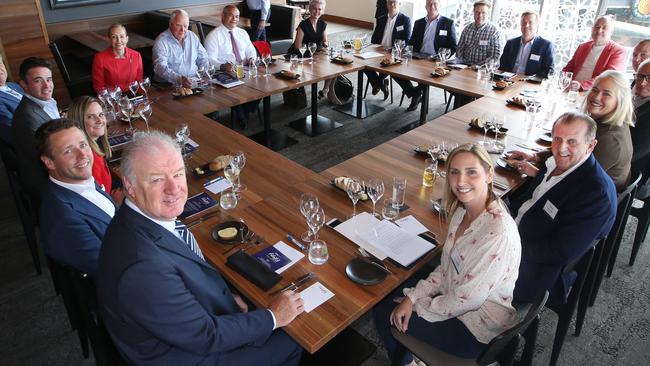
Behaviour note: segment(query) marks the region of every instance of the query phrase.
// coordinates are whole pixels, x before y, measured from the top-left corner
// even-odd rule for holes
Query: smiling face
[[[402,1],[398,0],[387,0],[386,3],[389,17],[394,17],[399,11],[400,6]]]
[[[592,39],[596,45],[603,45],[610,41],[613,30],[613,27],[609,18],[607,17],[599,17],[592,28],[592,34],[591,32]]]
[[[440,1],[438,0],[427,0],[425,6],[427,14],[428,19],[434,19],[439,16]]]
[[[41,155],[41,159],[48,169],[50,176],[60,181],[68,183],[81,183],[89,179],[92,175],[93,155],[85,134],[79,128],[73,127],[56,132],[49,136],[50,153],[51,157]]]
[[[560,174],[564,172],[580,162],[584,158],[592,152],[596,144],[596,139],[588,143],[586,137],[588,124],[582,120],[575,120],[570,123],[566,123],[566,121],[556,122],[553,128],[552,135],[553,136],[551,148],[554,159],[556,163],[556,173]]]
[[[178,13],[170,22],[169,28],[173,36],[180,42],[184,40],[187,34],[189,26],[189,18],[181,13]]]
[[[650,75],[650,63],[648,63],[643,66],[637,71],[637,76],[635,84],[635,88],[634,90],[635,94],[641,97],[650,97],[650,83],[647,79]],[[643,77],[641,80],[639,77],[641,74]]]
[[[325,9],[325,3],[323,2],[311,2],[309,6],[310,18],[317,19],[321,17]]]
[[[639,65],[646,59],[650,58],[650,41],[646,42],[643,42],[639,44],[634,48],[632,58],[632,62],[633,70],[638,70]]]
[[[128,36],[124,27],[120,26],[114,26],[110,31],[109,38],[114,54],[119,55],[124,55],[128,42]]]
[[[100,104],[96,102],[89,103],[89,105],[84,114],[84,126],[86,131],[91,139],[95,140],[102,136],[106,133],[106,119],[102,108]]]
[[[489,195],[488,184],[492,181],[493,175],[492,170],[487,171],[480,161],[477,156],[470,152],[461,152],[456,155],[450,163],[448,178],[448,182],[452,192],[455,196],[464,206],[468,210],[473,207],[477,207],[481,212],[486,204]]]
[[[475,24],[478,27],[486,23],[489,17],[489,7],[486,5],[478,5],[473,7],[473,12]]]
[[[21,80],[20,83],[23,88],[30,95],[41,100],[46,101],[51,100],[54,86],[52,77],[52,73],[50,69],[46,67],[38,66],[40,67],[34,67],[28,70],[26,74],[26,80]]]
[[[134,173],[135,181],[131,182],[125,177],[124,182],[128,198],[134,202],[138,208],[150,217],[161,220],[172,220],[182,213],[187,199],[187,186],[184,163],[179,152],[168,146],[160,144],[159,148],[148,151],[138,151],[134,157]]]
[[[538,18],[536,14],[529,14],[522,17],[521,20],[520,26],[522,34],[522,38],[527,42],[534,38],[537,32],[538,26]]]
[[[240,14],[239,10],[235,7],[229,7],[224,9],[222,13],[222,24],[227,28],[231,30],[235,28],[238,24],[240,16]]]
[[[618,102],[616,95],[616,83],[610,78],[604,77],[592,86],[587,96],[586,111],[590,116],[596,120],[599,120],[611,113],[616,109]]]

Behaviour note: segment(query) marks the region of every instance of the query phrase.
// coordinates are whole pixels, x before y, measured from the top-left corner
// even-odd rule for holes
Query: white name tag
[[[540,55],[532,54],[530,56],[530,60],[535,61],[539,61],[540,59]]]
[[[450,254],[450,258],[455,269],[457,274],[460,274],[463,268],[463,261],[459,253],[456,248],[453,248]]]
[[[439,33],[440,36],[447,36],[448,32],[447,30],[440,30]]]
[[[396,29],[396,31],[400,31],[404,30],[404,26],[397,26]]]
[[[488,45],[488,41],[486,40],[479,40],[479,45],[482,46],[486,46]]]
[[[547,200],[543,207],[544,212],[548,214],[551,219],[554,219],[558,212],[558,209],[548,200]]]

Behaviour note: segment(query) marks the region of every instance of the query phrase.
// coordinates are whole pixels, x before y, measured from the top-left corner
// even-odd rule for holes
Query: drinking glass
[[[175,131],[175,135],[176,141],[179,145],[181,148],[181,152],[184,158],[185,156],[185,149],[186,141],[190,134],[190,132],[189,127],[187,123],[181,123],[176,126]]]
[[[495,152],[500,153],[504,148],[505,150],[505,144],[501,142],[498,140],[499,132],[504,124],[505,124],[505,115],[495,115],[493,122],[493,123],[495,134],[493,146]]]
[[[320,207],[316,210],[310,211],[310,212],[307,218],[307,223],[312,234],[313,240],[318,240],[318,233],[321,228],[325,222],[325,216],[323,208]]]
[[[437,161],[442,160],[440,159],[444,156],[448,156],[449,148],[449,146],[446,141],[442,140],[439,144],[436,145],[437,155]],[[436,163],[436,169],[434,173],[437,177],[438,176],[442,178],[446,178],[446,172],[442,171],[439,170],[439,165],[440,164]]]
[[[138,113],[140,116],[144,121],[146,125],[147,131],[149,130],[149,119],[152,114],[152,108],[151,104],[153,104],[149,101],[145,101],[140,105],[138,109]]]
[[[307,49],[307,45],[303,43],[304,44],[301,44],[298,50],[300,52],[301,58],[301,63],[305,62],[304,61],[304,53],[305,53]]]
[[[381,199],[384,193],[385,189],[384,185],[383,180],[378,178],[374,178],[376,179],[372,179],[366,183],[366,188],[368,196],[371,198],[373,205],[373,210],[372,212],[373,216],[378,216],[375,209],[377,200],[378,201]]]
[[[310,263],[317,265],[321,265],[327,262],[329,255],[327,245],[325,241],[321,240],[315,240],[310,243],[309,248],[308,256]]]
[[[235,165],[231,163],[224,167],[224,175],[226,179],[230,182],[233,188],[232,189],[233,192],[237,193],[235,188],[238,180],[239,180],[239,176],[240,172],[239,168]]]
[[[571,83],[569,87],[569,90],[566,97],[568,105],[572,107],[576,104],[579,93],[580,86],[577,84]]]
[[[115,109],[117,109],[119,103],[120,97],[121,99],[122,93],[121,89],[119,86],[115,86],[114,88],[109,90],[110,100],[109,100]]]
[[[298,68],[299,63],[298,56],[294,54],[293,54],[291,55],[290,56],[290,68],[295,70],[296,69]]]
[[[269,76],[268,67],[268,66],[271,62],[272,58],[270,53],[263,55],[263,59],[262,59],[265,66],[265,72],[264,76],[266,77]]]
[[[363,182],[358,178],[354,177],[350,177],[346,187],[346,191],[353,204],[353,213],[351,217],[356,216],[356,205],[358,201],[361,197],[364,192]]]
[[[487,132],[493,127],[493,123],[494,117],[492,114],[486,113],[481,117],[483,124],[484,133],[483,140],[478,143],[483,146],[487,149],[491,144],[491,142],[487,140]]]
[[[426,187],[432,187],[435,181],[436,174],[435,173],[437,169],[437,160],[432,158],[426,158],[425,161],[424,171],[423,172],[422,185]]]
[[[404,204],[405,198],[405,193],[406,185],[407,181],[405,177],[395,176],[393,179],[392,197],[392,201],[393,207],[399,210]]]
[[[536,115],[538,108],[538,103],[536,99],[531,97],[526,97],[524,103],[525,105],[528,118],[527,127],[529,129],[535,126]]]
[[[299,208],[302,215],[307,219],[311,213],[319,209],[320,208],[318,198],[314,194],[308,193],[303,193],[300,198]],[[312,240],[310,231],[306,231],[301,235],[301,239],[306,242],[310,242]]]
[[[139,88],[139,81],[135,80],[128,85],[130,91],[133,95],[133,97],[137,97],[137,92]]]
[[[244,66],[242,61],[238,61],[237,63],[236,61],[235,69],[236,75],[238,79],[242,79],[245,77]]]
[[[239,172],[243,169],[246,163],[246,159],[245,155],[243,151],[236,151],[230,153],[230,164],[234,164],[238,168]],[[236,183],[233,187],[233,190],[238,193],[241,192],[246,191],[247,187],[246,185],[240,183],[239,178]]]
[[[382,207],[382,217],[387,220],[392,221],[398,217],[399,215],[399,209],[394,207],[392,200],[384,199]]]
[[[103,88],[105,89],[100,90],[98,94],[98,97],[102,103],[106,106],[110,105],[110,94],[108,90],[109,89]]]
[[[116,122],[117,116],[114,109],[113,108],[110,103],[106,103],[103,108],[103,112],[106,119],[107,129],[108,136],[110,137],[119,133],[117,129],[115,128],[116,126]]]
[[[314,42],[310,42],[308,45],[308,50],[309,50],[312,61],[312,63],[313,63],[315,59],[314,58],[315,53],[317,49],[317,44]]]
[[[140,87],[143,91],[145,95],[145,98],[149,99],[148,98],[148,89],[151,85],[151,81],[150,81],[149,77],[145,77],[139,84]]]
[[[118,105],[119,103],[120,110],[123,115],[127,118],[129,125],[129,126],[126,130],[127,133],[132,134],[137,130],[132,124],[131,115],[133,111],[133,105],[131,101],[129,99],[127,95],[123,95],[119,100]]]
[[[400,60],[402,57],[402,51],[405,44],[404,40],[400,39],[394,41],[394,46],[396,50],[397,54],[397,56]]]
[[[573,72],[562,71],[561,76],[560,75],[561,86],[562,90],[566,90],[569,86],[570,85],[573,78]]]
[[[451,54],[451,50],[447,48],[440,48],[438,51],[438,56],[442,67],[446,67],[446,62],[448,61]]]
[[[238,200],[236,193],[231,190],[229,191],[224,191],[221,193],[220,200],[220,206],[225,210],[229,210],[237,206]]]

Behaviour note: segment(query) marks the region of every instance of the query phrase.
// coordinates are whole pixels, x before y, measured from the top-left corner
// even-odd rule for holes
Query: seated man
[[[531,11],[522,12],[520,25],[522,35],[507,41],[503,52],[500,59],[500,69],[506,71],[518,74],[532,75],[536,75],[542,78],[546,78],[550,70],[554,68],[554,45],[549,41],[537,35],[539,20],[539,14]]]
[[[597,142],[595,138],[596,122],[582,113],[568,112],[559,117],[554,124],[552,131],[553,138],[551,148],[552,154],[534,177],[514,192],[510,199],[509,208],[518,225],[522,247],[522,253],[518,279],[514,291],[514,300],[523,303],[533,302],[544,289],[549,291],[548,304],[564,304],[575,277],[562,274],[563,266],[580,257],[595,240],[603,238],[609,233],[615,218],[617,203],[616,190],[611,179],[595,159],[592,152]]]
[[[107,229],[100,253],[96,284],[100,311],[107,328],[117,348],[131,365],[298,365],[302,350],[286,333],[278,329],[288,324],[303,311],[304,304],[298,293],[287,291],[270,301],[268,309],[248,310],[246,303],[237,295],[233,295],[218,271],[206,261],[192,233],[175,218],[182,213],[187,199],[186,169],[179,147],[171,137],[157,131],[136,134],[123,153],[121,168],[127,198]]]
[[[604,15],[597,18],[592,28],[591,35],[592,39],[579,45],[571,59],[563,69],[562,71],[573,72],[573,83],[582,90],[586,90],[590,88],[595,78],[606,70],[617,70],[623,72],[625,71],[626,56],[626,48],[610,39],[614,28],[612,16]]]
[[[109,195],[96,185],[92,175],[93,154],[85,134],[75,121],[63,118],[51,120],[40,127],[35,133],[36,144],[41,159],[49,174],[49,182],[43,194],[40,210],[40,232],[45,252],[56,261],[76,268],[94,278],[96,273],[101,242],[107,227],[115,213],[116,207]]]
[[[635,110],[636,123],[630,127],[633,148],[632,167],[632,171],[639,171],[643,173],[642,182],[644,184],[637,193],[637,197],[646,197],[650,196],[650,185],[645,184],[648,180],[647,172],[650,172],[650,57],[638,65],[635,76],[635,80],[633,90],[633,102]]]
[[[11,135],[11,126],[14,113],[17,107],[22,99],[24,92],[18,83],[7,82],[7,71],[1,56],[0,58],[0,139],[5,143],[9,145],[13,145]]]
[[[152,52],[155,76],[155,80],[172,83],[179,83],[186,88],[191,88],[192,84],[190,78],[196,75],[198,68],[208,64],[207,54],[197,35],[188,30],[189,26],[189,15],[183,9],[177,9],[172,12],[169,24],[169,29],[163,32],[156,38]]]
[[[633,50],[632,59],[632,67],[634,72],[638,72],[639,67],[641,63],[650,57],[650,39],[646,39],[641,41],[637,44]],[[632,86],[635,86],[636,80],[632,81]]]
[[[57,102],[52,97],[54,86],[50,63],[42,58],[30,57],[21,62],[19,74],[21,79],[20,83],[26,93],[15,111],[12,123],[12,134],[13,144],[16,149],[18,168],[21,181],[35,208],[39,207],[41,194],[47,183],[47,176],[35,147],[34,136],[35,131],[43,124],[51,119],[60,118]]]
[[[226,5],[222,11],[222,15],[221,19],[222,25],[211,31],[206,37],[205,42],[207,54],[211,62],[222,71],[236,75],[235,66],[238,63],[246,64],[251,58],[257,57],[257,52],[251,41],[247,32],[237,26],[239,19],[240,13],[238,9],[235,5]],[[242,129],[246,127],[248,114],[256,110],[259,101],[255,101],[239,106],[233,108]]]
[[[457,47],[457,41],[455,25],[451,19],[440,15],[439,11],[440,7],[440,0],[427,0],[425,4],[427,15],[415,22],[413,32],[408,44],[413,46],[413,51],[429,55],[437,55],[439,48],[445,48],[450,49],[453,55]],[[406,110],[415,110],[421,98],[422,93],[422,89],[414,87],[410,81],[400,78],[394,78],[404,91],[405,94],[411,98],[411,103]]]
[[[401,0],[387,0],[388,13],[377,18],[376,25],[371,38],[371,43],[376,44],[381,44],[386,49],[392,48],[395,40],[403,40],[405,44],[409,41],[412,26],[410,18],[399,11],[401,4]],[[381,89],[385,101],[388,97],[389,93],[386,77],[386,74],[374,72],[375,71],[364,70],[364,74],[367,76],[372,88],[372,95],[376,95]],[[407,93],[409,97],[413,96]]]

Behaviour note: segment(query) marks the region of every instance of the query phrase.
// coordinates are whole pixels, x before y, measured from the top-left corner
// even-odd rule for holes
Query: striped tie
[[[198,245],[194,236],[180,220],[176,220],[175,224],[175,229],[179,234],[181,238],[197,256],[204,260],[205,260],[200,248]]]

